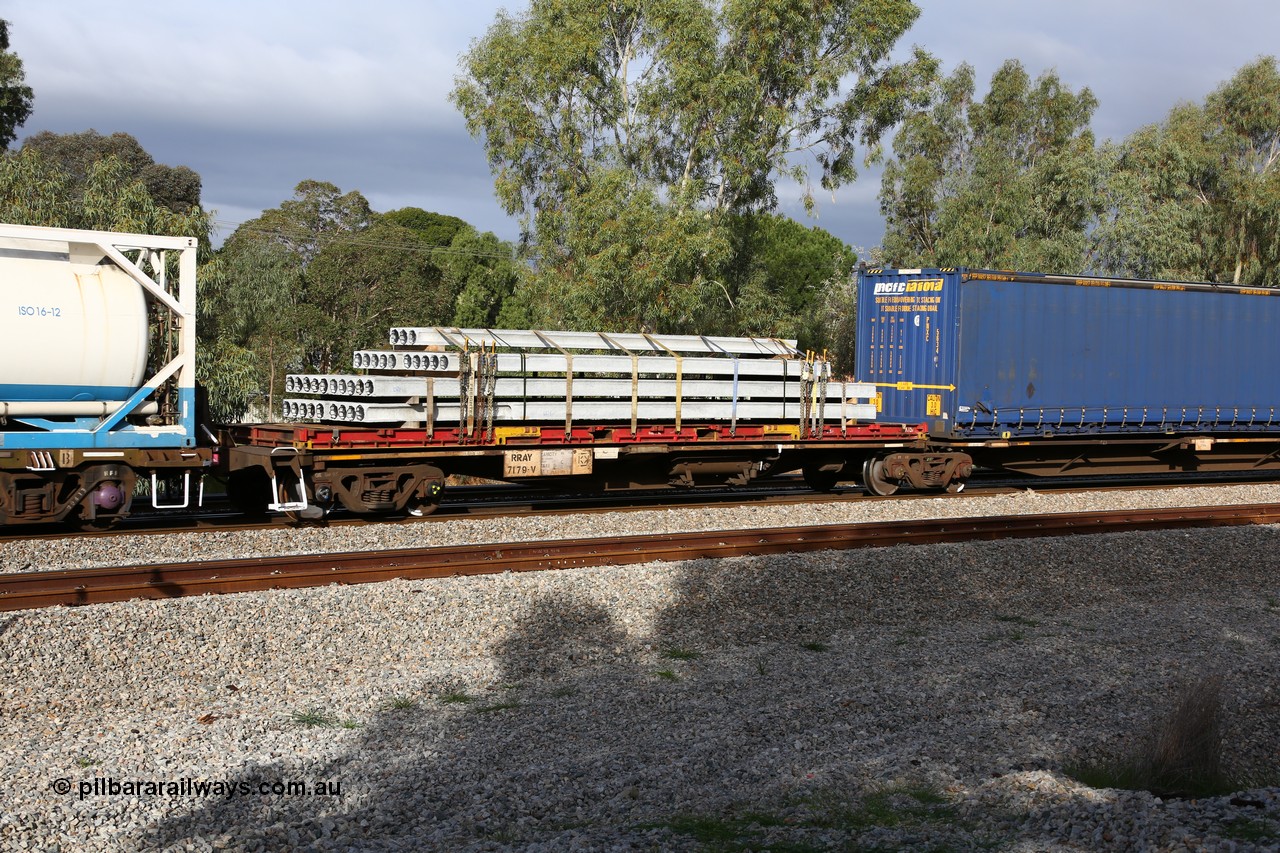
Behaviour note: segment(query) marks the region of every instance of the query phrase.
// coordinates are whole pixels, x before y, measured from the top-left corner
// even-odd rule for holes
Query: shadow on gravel
[[[489,644],[500,671],[492,685],[421,682],[417,707],[370,709],[356,744],[333,762],[310,765],[288,760],[255,766],[235,782],[278,779],[341,780],[342,798],[259,796],[199,801],[191,813],[153,825],[139,842],[146,848],[182,846],[197,839],[251,849],[351,846],[358,849],[599,849],[766,849],[783,842],[803,851],[850,844],[967,849],[1012,842],[1073,842],[1124,850],[1123,808],[1113,816],[1057,779],[1063,757],[1082,745],[1118,751],[1149,700],[1176,674],[1229,654],[1235,636],[1262,642],[1275,617],[1231,609],[1258,587],[1252,578],[1232,592],[1221,573],[1200,583],[1161,584],[1173,567],[1146,564],[1117,548],[1100,547],[1086,558],[1056,543],[1006,543],[998,566],[981,547],[941,546],[798,556],[782,560],[693,561],[677,568],[668,606],[637,613],[610,599],[619,589],[587,589],[565,573],[564,591],[537,600]],[[1265,672],[1238,671],[1243,705],[1264,704]],[[1215,590],[1222,602],[1221,619],[1207,623],[1200,603]],[[1280,736],[1274,709],[1254,736]],[[406,639],[406,660],[424,650]],[[656,582],[637,568],[636,584]],[[318,739],[340,729],[314,729]]]

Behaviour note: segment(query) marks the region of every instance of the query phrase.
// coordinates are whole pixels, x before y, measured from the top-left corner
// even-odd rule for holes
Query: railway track
[[[695,559],[916,544],[1056,536],[1096,533],[1280,523],[1280,506],[1269,504],[908,521],[847,525],[791,527],[495,544],[486,546],[438,547],[393,551],[254,558],[157,565],[20,573],[0,576],[0,612],[63,605],[85,605],[141,598],[158,599],[196,595],[411,579]]]
[[[797,479],[781,479],[751,486],[689,492],[669,489],[597,493],[562,492],[507,486],[460,486],[446,491],[446,499],[435,513],[424,517],[355,516],[339,509],[320,522],[293,520],[283,516],[261,519],[248,518],[214,502],[201,511],[184,514],[168,513],[156,515],[136,513],[114,528],[94,531],[52,527],[28,528],[17,527],[0,530],[0,541],[155,534],[207,530],[229,532],[321,524],[332,526],[397,523],[409,524],[438,522],[461,518],[539,516],[660,509],[700,509],[747,504],[766,505],[792,505],[856,500],[861,501],[962,500],[967,497],[1022,493],[1029,490],[1048,495],[1104,490],[1133,491],[1189,486],[1228,486],[1275,481],[1273,473],[1207,474],[1176,473],[1127,478],[1120,482],[1116,477],[1043,478],[976,475],[962,494],[905,491],[886,498],[867,494],[857,485],[845,484],[830,492],[814,492]]]

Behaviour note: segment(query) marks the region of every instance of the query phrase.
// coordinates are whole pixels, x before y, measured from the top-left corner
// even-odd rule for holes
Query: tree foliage
[[[734,252],[727,278],[739,282],[736,328],[749,334],[771,335],[798,339],[801,348],[820,350],[834,347],[835,341],[821,319],[827,290],[853,279],[857,257],[851,247],[821,228],[806,226],[782,215],[761,213],[737,216],[733,224]]]
[[[10,43],[7,21],[0,20],[0,149],[6,149],[16,139],[17,129],[23,125],[32,112],[34,97],[32,89],[24,83],[25,75],[22,60],[13,52],[9,51]]]
[[[733,258],[735,216],[773,208],[780,180],[796,180],[807,203],[812,203],[811,168],[822,188],[833,189],[856,178],[858,146],[876,147],[882,133],[917,99],[936,68],[932,59],[918,50],[904,63],[892,64],[889,52],[919,13],[909,0],[668,0],[595,3],[584,0],[537,0],[521,15],[502,14],[466,55],[452,96],[473,134],[484,141],[501,205],[522,220],[534,265],[511,303],[544,325],[686,330],[758,315],[736,309],[752,296],[752,282],[726,278]]]
[[[292,198],[239,227],[227,241],[210,270],[202,298],[209,324],[201,326],[211,343],[209,381],[220,385],[214,407],[224,418],[271,417],[278,409],[285,374],[292,372],[347,372],[353,350],[386,346],[388,328],[400,325],[491,325],[516,278],[514,251],[491,234],[479,234],[461,219],[408,207],[381,215],[372,210],[366,198],[358,191],[343,192],[333,183],[311,180],[299,183]],[[225,361],[227,377],[213,365]]]
[[[124,178],[129,181],[139,180],[155,203],[178,214],[190,213],[200,207],[201,183],[199,175],[186,166],[172,167],[157,163],[132,135],[120,132],[104,136],[93,129],[79,133],[58,135],[48,131],[39,132],[23,140],[22,151],[37,151],[67,176],[69,187],[73,193],[85,188],[94,165],[111,156],[122,165]]]
[[[907,0],[673,0],[596,3],[585,0],[535,0],[527,14],[514,17],[504,12],[465,57],[453,96],[474,135],[482,136],[497,177],[498,196],[509,213],[527,214],[559,208],[567,192],[581,187],[600,168],[626,168],[664,188],[681,189],[697,184],[697,194],[723,211],[773,205],[777,176],[789,170],[793,154],[809,152],[821,170],[821,185],[829,190],[856,177],[855,144],[874,144],[899,115],[915,81],[931,72],[934,63],[918,52],[908,64],[889,64],[889,52],[919,13]]]
[[[128,165],[110,154],[89,164],[83,176],[70,174],[60,162],[49,159],[37,149],[24,149],[0,155],[0,221],[21,224],[178,236],[196,236],[207,244],[209,229],[208,215],[197,205],[178,212],[158,203]]]
[[[1280,76],[1275,57],[1264,57],[1246,65],[1200,104],[1183,103],[1175,107],[1163,123],[1142,128],[1109,150],[1111,171],[1107,187],[1108,210],[1096,232],[1098,266],[1110,272],[1141,277],[1179,278],[1263,285],[1280,285]]]
[[[207,392],[210,415],[215,422],[224,423],[241,420],[251,413],[259,418],[268,418],[280,393],[282,377],[291,367],[300,364],[303,349],[291,317],[301,291],[299,284],[301,269],[281,245],[265,241],[244,241],[233,251],[223,250],[201,267],[197,325],[199,340],[197,378]]]
[[[1096,149],[1089,125],[1097,101],[1087,88],[1075,94],[1051,70],[1032,81],[1019,62],[1010,59],[993,75],[988,96],[975,102],[973,70],[965,64],[935,86],[931,105],[906,118],[893,143],[895,157],[886,165],[880,198],[886,225],[883,253],[890,266],[966,266],[1036,270],[1078,270],[1087,253],[1087,228],[1100,211],[1104,161]]]

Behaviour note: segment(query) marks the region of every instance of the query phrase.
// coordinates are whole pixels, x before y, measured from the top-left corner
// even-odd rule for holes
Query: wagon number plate
[[[583,475],[592,473],[593,454],[590,448],[567,448],[563,449],[521,449],[504,451],[503,464],[503,474],[505,478]]]

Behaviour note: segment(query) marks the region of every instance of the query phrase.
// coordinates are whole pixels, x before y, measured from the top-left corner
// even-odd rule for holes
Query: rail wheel
[[[426,500],[415,498],[406,503],[405,511],[408,516],[418,518],[427,516],[435,512],[439,505],[439,499],[431,500]]]
[[[409,517],[424,517],[435,512],[441,501],[444,486],[443,475],[438,479],[432,480],[411,497],[406,504],[405,510]]]
[[[884,474],[883,461],[872,458],[865,460],[862,471],[862,482],[868,493],[879,496],[889,496],[895,494],[899,488],[899,484],[886,478]]]
[[[83,495],[74,513],[74,523],[83,530],[107,530],[129,515],[136,483],[136,473],[127,465],[92,466],[80,473]]]

